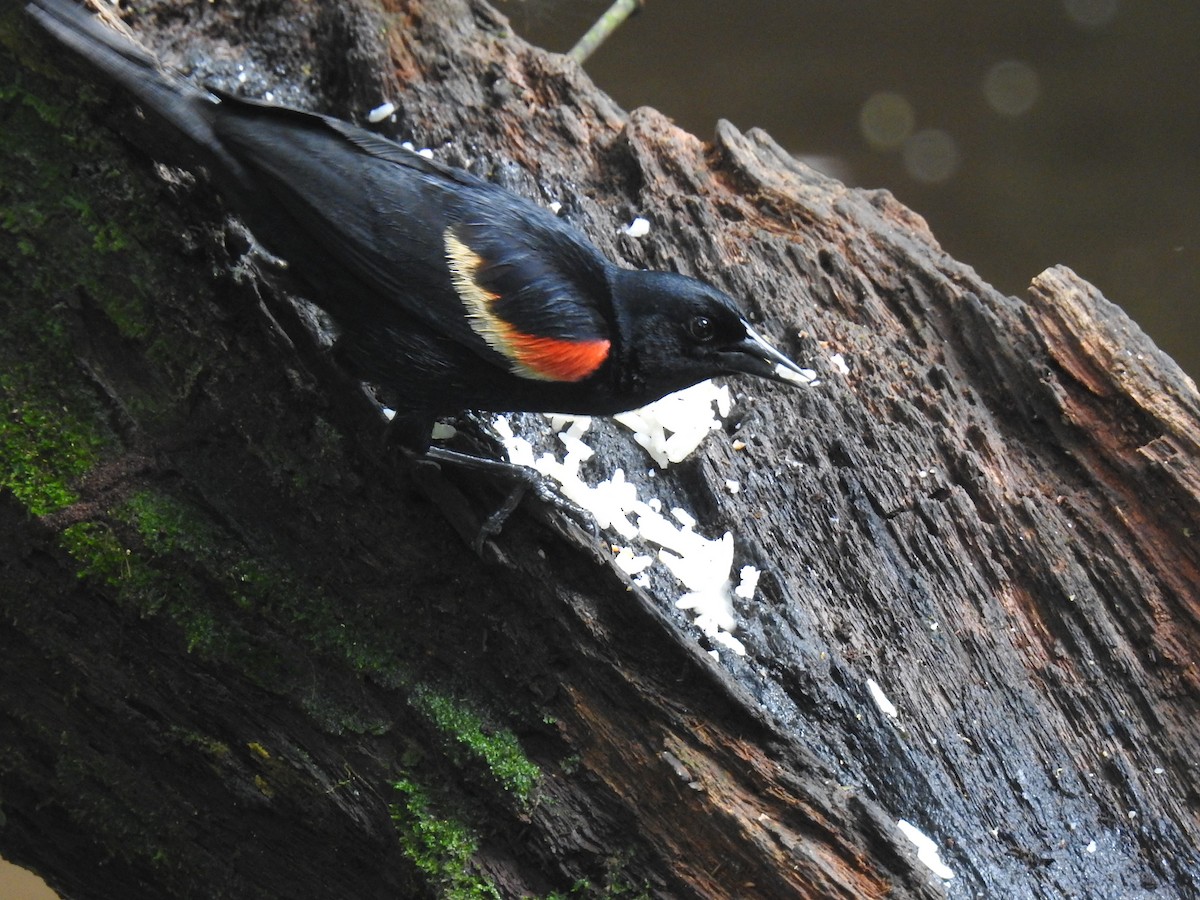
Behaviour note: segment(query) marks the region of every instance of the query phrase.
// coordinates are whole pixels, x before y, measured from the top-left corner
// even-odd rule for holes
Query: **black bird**
[[[264,248],[283,259],[340,327],[339,354],[359,378],[385,387],[398,406],[395,424],[403,444],[419,454],[428,451],[434,419],[469,409],[605,414],[629,410],[714,375],[740,373],[805,384],[805,371],[770,346],[749,325],[731,298],[710,286],[679,274],[622,269],[605,258],[585,237],[549,211],[463,171],[441,165],[343,120],[203,90],[162,68],[155,56],[108,28],[70,0],[32,0],[25,9],[47,32],[134,96],[146,113],[171,125],[184,165],[203,167]]]

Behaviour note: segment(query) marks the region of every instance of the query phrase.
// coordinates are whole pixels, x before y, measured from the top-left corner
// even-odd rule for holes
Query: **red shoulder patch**
[[[581,380],[596,372],[607,358],[611,345],[609,340],[572,341],[563,339],[531,335],[519,332],[513,329],[506,336],[515,362],[541,379],[573,382]]]

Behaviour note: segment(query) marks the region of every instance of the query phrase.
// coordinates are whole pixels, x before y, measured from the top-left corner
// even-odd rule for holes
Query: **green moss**
[[[116,196],[105,200],[106,207],[112,207],[112,199],[129,200],[129,186],[117,183],[122,173],[98,171],[92,178],[78,176],[80,161],[93,155],[104,158],[106,134],[87,127],[76,106],[53,103],[28,91],[19,83],[0,85],[0,103],[4,103],[6,128],[0,140],[0,153],[13,177],[0,205],[0,229],[17,238],[20,254],[45,262],[67,257],[72,264],[39,272],[35,285],[47,289],[88,271],[93,273],[92,287],[111,280],[112,264],[104,256],[134,249],[136,242],[128,221],[123,223],[112,208],[97,209],[92,198],[98,184]],[[129,298],[129,291],[97,290],[97,297]],[[116,267],[126,287],[136,279],[135,271]]]
[[[79,522],[65,528],[61,535],[62,545],[80,565],[77,575],[81,578],[90,578],[110,586],[115,586],[132,575],[131,560],[131,551],[124,547],[110,528],[103,523],[93,522]]]
[[[0,413],[0,486],[9,489],[32,515],[41,516],[68,506],[78,498],[69,483],[85,473],[95,462],[101,441],[65,409],[51,410],[34,400],[22,396],[16,385],[18,379],[8,373],[0,375],[0,395],[5,407]]]
[[[218,739],[205,734],[178,726],[173,725],[168,727],[168,734],[182,745],[198,749],[215,762],[224,763],[231,757],[232,749],[228,744]]]
[[[173,399],[185,396],[209,348],[195,339],[160,300],[174,288],[173,259],[144,247],[161,247],[162,225],[154,192],[123,169],[112,133],[92,123],[77,100],[47,101],[56,88],[0,55],[0,172],[0,324],[0,481],[36,516],[75,504],[79,479],[122,443],[109,423],[132,418],[143,433],[170,432],[189,412]],[[216,656],[247,648],[246,636],[211,604],[235,585],[219,581],[232,562],[228,537],[211,525],[207,512],[159,492],[142,492],[65,530],[60,542],[79,564],[79,575],[114,591],[117,598],[146,617],[165,613],[180,626],[188,650]],[[95,329],[109,355],[91,355],[87,334]],[[161,366],[146,363],[155,346],[169,346]]]
[[[160,557],[176,551],[200,559],[212,559],[222,542],[221,535],[196,509],[173,497],[160,492],[147,490],[134,493],[117,511],[117,515],[134,526],[150,551]]]
[[[240,574],[253,566],[237,559],[230,547],[231,540],[190,504],[161,491],[139,491],[111,512],[116,520],[132,527],[141,541],[142,577],[128,581],[123,599],[134,602],[145,615],[164,612],[182,629],[187,650],[212,658],[245,650],[250,639],[246,632],[231,625],[225,612],[216,613],[210,608],[214,598],[230,596],[243,608],[248,605],[243,594],[247,584]],[[211,582],[215,572],[219,580]]]
[[[67,107],[63,105],[53,103],[35,94],[28,92],[18,82],[9,84],[0,84],[0,102],[12,103],[17,102],[22,104],[34,111],[40,120],[55,127],[61,128],[66,120],[65,114]]]
[[[481,717],[461,701],[426,687],[419,687],[411,694],[410,701],[417,710],[429,718],[439,731],[458,747],[484,762],[491,773],[502,786],[515,793],[523,803],[528,800],[541,774],[540,769],[528,759],[513,733],[505,729],[488,730]]]
[[[155,489],[138,491],[106,514],[112,524],[84,523],[73,527],[65,544],[81,565],[80,575],[119,589],[118,597],[146,616],[166,614],[182,628],[188,650],[212,657],[235,653],[244,664],[254,642],[255,621],[265,616],[285,624],[288,630],[320,651],[342,659],[356,671],[370,673],[383,683],[402,685],[410,680],[401,670],[394,643],[380,636],[368,621],[353,629],[318,589],[296,581],[291,575],[278,572],[267,562],[246,554],[238,538],[213,523],[206,512],[184,499]],[[387,727],[385,723],[360,721],[351,710],[331,715],[325,709],[321,718],[332,726],[347,716],[351,718],[342,724],[354,731],[378,731]],[[266,682],[278,675],[278,660],[264,659],[265,668],[259,673]],[[213,604],[229,599],[233,607],[216,608]],[[123,549],[120,533],[130,549]]]
[[[66,208],[74,212],[80,224],[93,236],[92,249],[100,253],[112,253],[127,249],[132,245],[132,240],[116,222],[103,220],[96,214],[88,200],[76,195],[68,195],[61,198],[59,202]]]
[[[25,70],[17,69],[0,53],[0,168],[0,290],[0,313],[7,335],[0,339],[0,372],[21,361],[40,369],[34,383],[52,388],[35,396],[51,393],[87,420],[78,400],[95,393],[93,385],[78,378],[78,365],[66,333],[103,326],[96,314],[98,310],[129,345],[129,368],[134,368],[157,347],[164,348],[154,375],[175,382],[174,396],[183,396],[199,365],[195,354],[205,352],[203,342],[179,339],[183,324],[162,313],[161,299],[176,288],[171,256],[145,249],[162,247],[162,220],[157,213],[158,197],[146,181],[128,176],[111,131],[95,127],[80,100],[49,102],[56,89]],[[149,417],[173,414],[157,384],[143,385],[125,381],[119,392],[126,409]]]
[[[405,855],[416,865],[442,897],[448,900],[482,900],[486,898],[500,900],[500,895],[489,879],[471,872],[471,866],[478,844],[470,829],[460,822],[436,815],[428,793],[411,780],[400,780],[393,785],[398,799],[388,807]]]
[[[279,580],[266,571],[262,564],[252,559],[243,559],[235,562],[228,570],[232,585],[231,596],[237,606],[243,610],[252,610],[262,598],[267,597],[280,586]]]
[[[355,672],[371,675],[380,684],[391,687],[402,687],[411,680],[400,659],[401,638],[381,632],[373,612],[367,609],[358,621],[354,621],[355,608],[338,608],[321,588],[297,581],[291,574],[274,571],[264,564],[253,560],[237,560],[228,569],[234,582],[235,601],[286,624],[290,631],[317,651],[342,660]]]
[[[592,894],[592,887],[591,882],[587,879],[578,879],[572,886],[566,894],[557,891],[546,895],[545,900],[566,900],[566,898],[583,896]]]
[[[63,530],[60,543],[79,564],[78,576],[116,590],[116,598],[145,617],[166,614],[181,630],[187,650],[211,657],[247,653],[251,638],[223,614],[219,615],[211,608],[212,597],[223,597],[222,590],[232,590],[233,583],[213,584],[209,572],[223,572],[224,552],[218,531],[187,505],[165,494],[142,491],[109,512],[109,521],[76,522]]]
[[[206,657],[226,656],[235,636],[211,614],[206,611],[193,609],[186,605],[176,605],[171,608],[172,619],[183,629],[186,649],[190,653],[198,653]]]
[[[95,464],[107,438],[94,425],[105,421],[92,385],[82,378],[70,336],[79,315],[74,307],[78,286],[124,310],[135,302],[127,274],[142,267],[130,257],[117,266],[99,256],[122,252],[132,241],[112,209],[97,210],[83,197],[100,182],[112,186],[112,177],[95,174],[98,165],[79,162],[101,142],[73,107],[48,101],[21,86],[26,74],[0,65],[0,78],[14,80],[0,84],[0,172],[0,290],[0,391],[5,405],[0,413],[0,485],[9,489],[33,515],[44,515],[71,505],[77,498],[70,484]]]

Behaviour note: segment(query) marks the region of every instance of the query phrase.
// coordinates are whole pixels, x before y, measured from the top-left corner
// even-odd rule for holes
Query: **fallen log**
[[[1059,267],[1036,276],[1025,298],[1002,296],[941,250],[923,221],[884,192],[853,191],[792,159],[764,134],[722,123],[707,143],[652,110],[618,110],[573,62],[523,44],[484,2],[184,4],[162,0],[141,5],[129,25],[168,62],[202,80],[361,120],[386,100],[396,112],[381,128],[544,203],[554,202],[616,260],[699,275],[744,301],[764,331],[821,378],[804,392],[734,382],[735,409],[695,458],[660,473],[617,426],[597,422],[588,434],[605,469],[695,516],[699,533],[732,534],[735,564],[763,572],[753,596],[735,598],[736,644],[705,635],[675,603],[684,590],[658,567],[637,587],[590,538],[527,502],[478,560],[428,499],[455,497],[484,514],[498,500],[493,486],[445,471],[446,491],[381,448],[379,411],[319,354],[312,318],[197,178],[155,167],[151,155],[115,135],[138,127],[127,104],[96,86],[76,100],[78,74],[39,43],[17,8],[5,11],[2,264],[3,480],[0,503],[0,851],[72,897],[437,896],[1185,897],[1198,895],[1198,397],[1194,383],[1096,289]],[[900,820],[929,836],[939,855],[921,862]],[[620,228],[638,216],[652,227],[637,239]]]

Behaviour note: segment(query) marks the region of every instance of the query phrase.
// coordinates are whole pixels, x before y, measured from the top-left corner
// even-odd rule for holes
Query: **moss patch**
[[[103,442],[64,407],[54,409],[35,399],[22,387],[20,375],[11,371],[0,375],[0,400],[4,405],[0,418],[0,486],[9,489],[33,516],[42,516],[68,506],[78,500],[70,482],[86,473],[95,463]]]
[[[78,576],[115,590],[116,599],[146,617],[164,613],[181,628],[187,650],[213,657],[248,652],[252,641],[246,631],[231,626],[224,614],[219,618],[211,608],[212,585],[206,572],[225,562],[219,533],[198,514],[173,497],[151,491],[140,491],[111,510],[103,521],[90,520],[74,523],[63,530],[59,542],[79,565]]]
[[[451,750],[464,751],[483,762],[491,773],[504,788],[514,793],[523,802],[527,802],[541,774],[540,769],[528,759],[514,734],[506,729],[488,729],[482,717],[463,702],[425,687],[421,687],[413,692],[410,701],[416,709],[426,716],[451,743]]]
[[[472,860],[478,848],[477,840],[469,828],[459,821],[436,814],[429,794],[412,780],[397,781],[393,786],[397,796],[389,808],[403,851],[446,900],[500,900],[500,895],[491,881],[471,871]]]
[[[123,335],[144,335],[144,273],[156,264],[137,252],[129,221],[136,221],[138,208],[124,173],[90,160],[113,157],[105,139],[73,105],[46,100],[23,86],[34,77],[12,68],[0,54],[0,169],[5,174],[0,183],[0,364],[0,485],[10,490],[31,514],[41,516],[64,508],[78,500],[72,483],[97,463],[104,448],[112,442],[95,385],[85,378],[72,342],[81,334],[80,298],[96,304]]]
[[[130,550],[124,547],[115,534],[106,524],[98,522],[79,522],[65,528],[61,536],[62,545],[80,565],[78,577],[92,579],[109,586],[118,586],[121,581],[132,577],[132,555]]]

